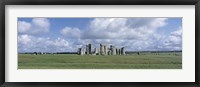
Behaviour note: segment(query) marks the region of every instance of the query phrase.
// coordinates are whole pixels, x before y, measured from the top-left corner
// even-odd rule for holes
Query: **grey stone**
[[[81,48],[78,48],[78,53],[77,51],[78,55],[81,55]]]
[[[116,47],[116,55],[120,55],[118,53],[118,49]]]
[[[107,48],[107,47],[108,46],[104,45],[104,54],[107,55],[107,50],[108,52]]]
[[[123,46],[121,49],[121,55],[125,55],[125,50]]]
[[[111,51],[109,49],[108,54],[109,55],[111,55]]]
[[[118,54],[121,55],[121,49],[118,49]]]
[[[101,43],[100,46],[100,55],[104,55],[104,47]]]
[[[115,46],[111,45],[110,48],[111,46],[111,55],[116,55],[116,50]]]
[[[86,54],[89,54],[89,47],[90,46],[86,45]]]
[[[82,47],[81,49],[81,55],[84,55],[85,53],[85,51]]]
[[[96,47],[94,50],[94,51],[95,56],[98,52],[98,49]]]
[[[92,45],[90,44],[88,44],[89,54],[92,54]]]

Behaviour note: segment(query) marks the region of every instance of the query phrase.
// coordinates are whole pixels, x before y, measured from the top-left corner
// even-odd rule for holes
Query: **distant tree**
[[[139,51],[137,54],[140,55]]]

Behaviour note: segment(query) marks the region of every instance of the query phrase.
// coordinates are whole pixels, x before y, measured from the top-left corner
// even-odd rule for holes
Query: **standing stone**
[[[81,55],[84,55],[85,53],[85,51],[82,47],[81,49]]]
[[[116,55],[120,55],[118,53],[118,49],[116,47]]]
[[[86,45],[86,54],[89,54],[89,47],[90,46]]]
[[[80,55],[81,55],[81,48],[78,48],[77,54]]]
[[[113,48],[113,55],[116,55],[116,49],[114,45]]]
[[[89,54],[92,54],[92,48],[91,44],[88,44]]]
[[[111,55],[111,51],[109,49],[108,54],[109,55]]]
[[[97,55],[100,55],[100,49],[99,48],[97,49],[98,51]]]
[[[111,45],[111,55],[116,55],[116,48],[115,47]]]
[[[121,55],[121,49],[119,47],[118,51],[118,54]]]
[[[100,55],[104,55],[104,47],[101,43],[100,46]]]
[[[113,55],[113,47],[114,46],[110,45],[110,52],[111,50],[110,54]]]
[[[107,55],[107,47],[108,46],[104,45],[104,54]]]
[[[123,46],[121,49],[121,54],[124,55],[125,55],[125,50]]]
[[[78,53],[77,51],[78,55],[84,55],[85,53],[84,54],[84,49],[82,48],[78,48]]]
[[[94,51],[95,56],[98,52],[98,49],[96,47],[94,50]]]

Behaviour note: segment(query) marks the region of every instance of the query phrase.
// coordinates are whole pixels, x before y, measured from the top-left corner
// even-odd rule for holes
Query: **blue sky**
[[[73,52],[78,50],[76,49],[80,47],[84,48],[86,44],[90,43],[93,44],[93,48],[98,48],[100,43],[108,45],[114,45],[117,47],[125,47],[127,51],[157,51],[182,50],[182,18],[18,18],[18,52],[32,52],[36,51],[45,52]]]

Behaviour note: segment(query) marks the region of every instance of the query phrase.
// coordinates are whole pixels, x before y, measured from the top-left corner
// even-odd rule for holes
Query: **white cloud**
[[[99,48],[99,44],[107,44],[107,46],[114,45],[118,48],[124,47],[128,51],[145,51],[151,50],[149,51],[156,50],[181,50],[182,48],[182,29],[181,27],[178,29],[170,33],[170,35],[161,34],[158,32],[160,28],[167,25],[167,18],[96,18],[90,22],[87,29],[82,29],[70,27],[66,27],[60,30],[60,32],[65,38],[66,39],[58,37],[56,39],[48,38],[36,37],[24,34],[25,35],[18,36],[19,45],[20,51],[27,51],[25,50],[32,51],[53,52],[57,52],[61,51],[62,52],[71,51],[75,52],[80,47],[85,47],[86,44],[91,43],[93,47],[98,48]],[[31,26],[33,25],[38,27],[38,26],[42,27],[42,25],[47,25],[42,28],[47,28],[48,24],[48,23],[43,20],[33,20],[31,24]],[[25,26],[29,24],[24,23],[24,27]],[[39,21],[43,21],[44,22],[39,22]],[[32,27],[29,29],[33,29]]]
[[[18,21],[18,31],[19,33],[28,34],[35,34],[44,32],[48,32],[50,27],[50,23],[48,19],[44,18],[35,18],[30,22],[22,21]]]
[[[151,35],[155,33],[156,29],[158,29],[158,28],[166,25],[167,24],[166,22],[167,18],[95,18],[94,20],[90,22],[89,29],[88,29],[84,31],[83,32],[82,38],[87,39],[146,39]]]
[[[18,21],[18,32],[24,33],[30,30],[31,26],[31,24],[27,22],[23,21]]]
[[[68,38],[80,38],[81,34],[81,31],[77,28],[66,27],[60,31],[61,34]]]
[[[172,32],[171,33],[167,41],[172,43],[175,44],[180,44],[182,40],[182,29],[181,28],[177,30]]]
[[[167,18],[94,18],[96,19],[92,20],[88,26],[88,29],[82,30],[84,29],[81,30],[77,28],[66,27],[59,32],[68,38],[77,39],[79,40],[70,41],[71,44],[74,44],[73,47],[77,46],[78,47],[83,47],[87,44],[89,43],[93,44],[94,47],[99,47],[99,43],[110,45],[114,45],[117,47],[126,47],[127,50],[131,51],[136,50],[134,51],[143,50],[181,50],[182,40],[182,29],[180,28],[176,31],[171,32],[170,36],[167,36],[160,34],[157,32],[159,28],[167,25]]]
[[[71,51],[75,51],[75,50],[71,48],[74,46],[70,46],[68,41],[64,39],[60,38],[53,39],[49,38],[38,37],[27,35],[19,35],[18,38],[18,48],[19,52],[32,52],[36,51],[39,52],[37,51],[44,52],[62,52]]]
[[[29,35],[25,34],[26,35],[22,35],[18,36],[18,40],[19,44],[21,44],[25,45],[29,43],[30,41],[31,43],[31,37]]]
[[[159,49],[162,50],[182,50],[182,29],[180,26],[179,29],[175,30],[176,31],[171,32],[169,36],[165,36],[163,37],[159,40],[158,40],[156,45],[155,46],[159,51]]]
[[[88,26],[88,29],[83,30],[85,29],[79,30],[81,29],[77,28],[66,27],[59,32],[66,37],[71,38],[92,39],[133,39],[131,40],[137,39],[141,39],[145,40],[149,38],[149,36],[153,35],[159,27],[165,26],[167,24],[166,20],[168,19],[166,18],[94,18],[96,19],[92,20]]]
[[[173,36],[180,37],[181,39],[182,35],[182,27],[179,27],[179,29],[173,32],[171,32],[171,36]]]

